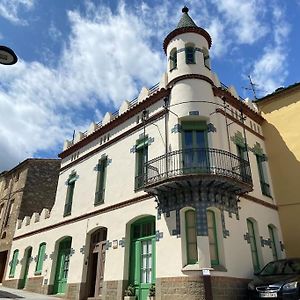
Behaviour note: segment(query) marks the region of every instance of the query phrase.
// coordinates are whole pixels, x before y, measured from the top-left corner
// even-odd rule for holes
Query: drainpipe
[[[168,111],[169,113],[168,106],[169,99],[170,98],[166,97],[164,99],[165,118],[165,161],[166,159],[165,164],[166,177],[168,177],[169,166],[168,157],[168,143],[169,145],[168,138]]]

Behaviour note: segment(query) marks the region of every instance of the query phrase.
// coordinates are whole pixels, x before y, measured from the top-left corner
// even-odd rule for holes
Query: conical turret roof
[[[198,34],[202,36],[206,39],[208,43],[208,47],[210,48],[212,43],[211,38],[208,32],[202,28],[197,26],[195,22],[193,20],[189,15],[188,13],[189,9],[185,6],[184,8],[183,6],[182,13],[183,13],[179,22],[176,28],[167,35],[164,41],[163,46],[165,53],[168,45],[171,40],[178,35],[183,33],[192,32]]]
[[[176,28],[180,28],[191,27],[199,28],[198,27],[189,15],[188,13],[189,9],[185,6],[182,10],[183,14]]]

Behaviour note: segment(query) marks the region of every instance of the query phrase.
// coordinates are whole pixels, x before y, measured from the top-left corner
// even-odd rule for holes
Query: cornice
[[[212,80],[208,77],[204,75],[198,74],[186,74],[184,75],[183,75],[176,77],[169,82],[167,86],[170,87],[172,87],[176,82],[187,79],[198,79],[203,80],[207,82],[213,86],[214,86],[214,84]]]
[[[165,53],[166,53],[167,47],[171,40],[178,35],[185,33],[189,33],[190,32],[198,34],[202,36],[207,40],[209,48],[210,48],[212,44],[212,40],[208,32],[202,28],[200,27],[185,27],[181,28],[177,28],[168,34],[165,39],[163,43],[163,48]]]

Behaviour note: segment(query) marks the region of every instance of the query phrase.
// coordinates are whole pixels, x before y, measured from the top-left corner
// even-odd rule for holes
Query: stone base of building
[[[43,294],[44,292],[43,285],[43,281],[44,277],[42,276],[35,276],[37,277],[28,278],[25,288],[25,290],[37,293]]]
[[[227,277],[222,277],[212,276],[211,282],[212,282],[213,299],[216,300],[246,300],[248,299],[247,294],[247,286],[250,280],[248,279],[237,278]]]
[[[6,287],[11,288],[17,289],[19,286],[20,280],[18,279],[13,279],[11,280],[3,280],[2,285]]]
[[[127,280],[120,280],[116,281],[104,281],[103,286],[102,300],[123,300],[123,297],[125,288],[127,288],[128,282]]]

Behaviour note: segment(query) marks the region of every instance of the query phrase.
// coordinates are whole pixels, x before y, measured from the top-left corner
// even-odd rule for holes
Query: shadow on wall
[[[290,150],[279,132],[275,126],[267,122],[265,122],[262,127],[264,134],[267,137],[265,141],[268,156],[268,160],[271,174],[276,202],[279,208],[280,221],[283,233],[283,237],[288,257],[289,256],[299,256],[300,250],[300,245],[297,241],[300,239],[300,231],[295,229],[300,228],[300,221],[299,217],[300,211],[300,186],[299,181],[300,167],[300,163],[295,156]]]

